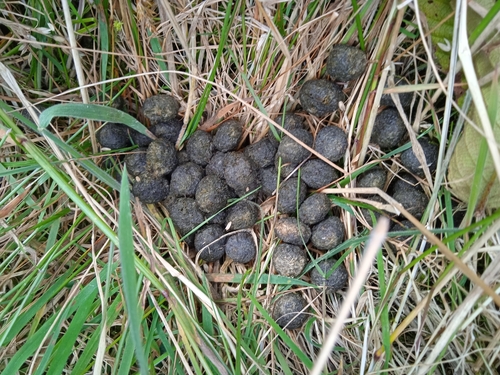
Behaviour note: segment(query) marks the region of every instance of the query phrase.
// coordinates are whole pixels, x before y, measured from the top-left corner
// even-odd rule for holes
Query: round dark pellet
[[[366,54],[358,48],[343,44],[333,46],[327,59],[326,66],[326,73],[331,77],[337,81],[346,82],[359,78],[365,70],[367,65],[367,61]]]
[[[343,263],[340,263],[337,268],[334,268],[336,263],[335,259],[330,258],[317,263],[311,270],[311,281],[312,283],[321,287],[326,287],[330,291],[334,291],[342,289],[347,285],[348,278],[348,274],[346,269]]]
[[[170,95],[162,94],[158,94],[146,99],[143,105],[143,112],[144,116],[148,118],[152,124],[154,124],[174,117],[178,114],[180,106],[176,99]]]
[[[347,136],[345,132],[341,129],[335,126],[328,126],[319,130],[316,136],[314,147],[315,150],[329,160],[335,162],[339,160],[343,157],[346,152],[348,144],[347,140]]]
[[[197,164],[205,167],[210,161],[213,155],[214,149],[212,138],[210,134],[202,130],[196,130],[189,138],[186,145],[186,150],[188,154],[190,159]]]
[[[131,146],[132,144],[128,131],[128,127],[122,124],[116,123],[108,123],[100,128],[96,135],[96,140],[100,143],[102,147],[108,148],[112,150],[126,148]]]
[[[430,173],[434,172],[436,168],[437,164],[439,148],[437,144],[432,143],[428,138],[423,137],[418,140],[419,143],[422,148],[425,158],[426,163],[429,169]],[[413,147],[404,151],[401,155],[401,161],[402,165],[406,168],[412,173],[420,177],[424,177],[424,171],[421,164],[413,150]]]
[[[151,126],[150,130],[156,137],[165,139],[171,143],[176,144],[180,134],[183,124],[182,119],[178,117],[175,117],[159,122]]]
[[[230,152],[226,154],[223,162],[224,166],[224,177],[228,185],[235,190],[236,194],[240,197],[254,190],[258,187],[257,174],[249,158],[242,153],[234,152]]]
[[[126,155],[124,161],[127,168],[128,173],[133,177],[138,176],[146,171],[147,165],[146,150],[148,150],[144,147],[136,150]]]
[[[230,196],[229,193],[227,184],[220,178],[214,175],[207,175],[201,179],[197,186],[195,196],[197,204],[201,211],[210,214],[214,214],[225,207]]]
[[[301,173],[300,177],[306,184],[309,188],[314,189],[319,189],[330,184],[339,178],[339,174],[336,169],[319,159],[310,159],[303,164],[301,168]]]
[[[325,250],[330,250],[336,247],[342,243],[344,236],[344,227],[342,223],[338,217],[332,216],[327,218],[321,222],[315,225],[312,229],[311,242],[313,246],[317,249],[327,251]]]
[[[300,221],[296,218],[292,217],[285,217],[279,219],[276,224],[275,228],[275,232],[276,236],[284,242],[287,243],[300,246],[307,244],[309,242],[311,235],[311,229],[307,225]]]
[[[226,239],[224,236],[224,230],[220,225],[210,224],[201,228],[195,233],[194,246],[197,253],[201,253],[199,258],[207,262],[214,262],[220,259],[224,256]]]
[[[397,109],[389,107],[378,114],[375,120],[371,135],[370,142],[378,145],[383,150],[393,150],[400,144],[406,132],[406,128],[403,121],[399,115]]]
[[[342,90],[334,83],[330,81],[322,79],[318,79],[316,80],[311,80],[304,83],[299,93],[300,102],[305,111],[315,116],[320,117],[333,113],[339,108],[339,102],[345,100],[345,96]]]
[[[277,246],[273,254],[272,262],[277,273],[283,276],[293,278],[298,276],[301,274],[308,262],[308,257],[306,251],[299,246],[286,243],[282,243]]]
[[[146,173],[142,173],[133,184],[132,189],[132,194],[140,199],[143,203],[150,204],[157,203],[162,201],[168,197],[169,191],[169,185],[168,180],[161,177],[156,176],[152,176]]]
[[[331,202],[327,195],[322,193],[313,194],[304,200],[300,207],[298,216],[300,220],[304,223],[308,225],[313,225],[318,223],[325,219],[329,212],[331,207]]]
[[[287,214],[296,212],[298,208],[305,198],[307,188],[304,182],[303,182],[297,178],[291,178],[284,182],[280,185],[277,206],[278,211],[284,214]]]
[[[204,171],[202,167],[192,162],[189,162],[184,164],[180,165],[172,172],[171,179],[171,184],[170,189],[172,194],[176,196],[183,197],[195,197],[196,189],[199,183],[204,176]]]
[[[216,149],[220,151],[225,152],[235,150],[239,143],[243,134],[243,125],[239,121],[235,120],[228,120],[219,126],[216,131],[215,135],[213,139],[213,143]]]
[[[279,145],[276,155],[277,158],[281,158],[281,164],[288,164],[297,165],[302,162],[309,157],[311,153],[301,145],[292,138],[288,136],[284,136]],[[310,132],[302,128],[295,128],[290,130],[290,133],[307,146],[312,147],[313,143],[313,137]]]
[[[307,303],[305,299],[298,293],[287,293],[277,299],[274,303],[272,310],[272,317],[280,327],[288,329],[296,329],[302,327],[306,321],[308,316],[306,311]]]
[[[147,168],[150,173],[155,176],[166,176],[173,172],[173,170],[178,166],[177,152],[174,145],[170,142],[160,138],[158,138],[148,146],[146,157],[147,159]]]
[[[239,232],[234,234],[233,234],[227,238],[226,246],[225,247],[226,255],[234,261],[240,263],[247,263],[254,259],[256,255],[256,250],[254,241],[251,234],[247,232]]]
[[[242,200],[231,207],[227,210],[228,212],[226,218],[226,230],[233,231],[243,229],[252,228],[259,219],[259,209],[256,204],[246,200]]]
[[[277,149],[271,142],[268,138],[264,138],[253,144],[246,147],[244,151],[245,155],[251,160],[253,164],[259,168],[265,168],[273,165],[273,164]]]
[[[387,178],[387,173],[385,169],[379,167],[375,167],[367,171],[360,175],[357,179],[357,187],[362,188],[368,188],[375,187],[383,190],[385,186]]]

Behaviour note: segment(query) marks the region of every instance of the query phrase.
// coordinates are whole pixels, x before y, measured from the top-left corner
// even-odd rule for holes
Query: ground
[[[498,373],[498,264],[496,257],[500,214],[492,202],[498,179],[494,137],[481,137],[498,123],[496,73],[484,64],[475,70],[463,47],[455,57],[451,52],[460,43],[472,46],[474,56],[492,50],[499,5],[473,1],[468,11],[469,23],[454,22],[454,10],[438,0],[396,4],[389,1],[182,1],[29,0],[0,2],[0,271],[0,374],[58,373],[85,374],[173,373],[182,374],[361,374]],[[243,265],[227,259],[210,263],[202,262],[176,232],[167,210],[160,204],[144,204],[130,195],[130,180],[123,178],[121,157],[134,151],[134,146],[113,151],[100,146],[95,133],[106,122],[123,122],[142,131],[142,125],[149,125],[141,107],[146,99],[158,93],[170,93],[179,103],[184,128],[176,146],[181,150],[195,129],[214,131],[225,119],[234,118],[244,123],[243,144],[247,145],[283,130],[274,119],[283,112],[298,111],[313,135],[326,126],[336,126],[347,134],[347,151],[336,164],[328,161],[340,176],[323,190],[344,227],[345,240],[329,252],[311,249],[311,261],[299,278],[289,278],[276,274],[271,260],[275,249],[276,198],[260,201],[262,217],[251,233],[258,249],[256,260]],[[360,77],[347,82],[335,82],[346,95],[336,112],[322,116],[307,113],[299,93],[305,81],[328,77],[327,59],[333,45],[354,45],[366,54],[367,64]],[[418,215],[395,202],[389,185],[405,174],[401,153],[413,148],[422,134],[441,147],[435,169],[428,168],[415,180],[423,190],[426,211]],[[462,147],[454,151],[463,127],[476,126],[477,154],[463,179],[477,182],[488,169],[489,189],[458,185],[458,199],[452,192],[447,172],[450,161],[460,170]],[[371,141],[377,113],[392,104],[404,123],[404,137],[395,148],[386,149]],[[300,329],[281,329],[271,315],[274,301],[293,292],[305,299],[307,319]],[[333,256],[349,273],[348,287],[333,292],[311,285],[310,271],[320,260]],[[384,168],[389,179],[382,190],[357,187],[357,176],[374,168]],[[390,225],[382,219],[373,231],[376,217],[391,216]],[[470,106],[474,108],[473,123],[465,121]],[[399,231],[386,234],[389,227],[400,223]],[[124,108],[131,119],[112,107]]]

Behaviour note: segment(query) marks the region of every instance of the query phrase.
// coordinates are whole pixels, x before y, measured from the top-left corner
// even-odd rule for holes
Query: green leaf
[[[147,130],[143,124],[131,116],[124,112],[114,108],[92,104],[73,103],[55,105],[43,111],[40,115],[39,119],[41,128],[46,128],[54,117],[68,117],[100,121],[105,121],[125,124],[129,127],[143,134],[147,134]]]
[[[148,375],[148,364],[145,353],[141,331],[141,321],[142,315],[139,309],[139,303],[136,286],[137,282],[136,271],[134,261],[134,249],[132,231],[132,219],[130,207],[130,194],[126,167],[123,172],[121,184],[119,210],[119,251],[121,263],[121,271],[123,283],[123,289],[126,308],[132,341],[135,347],[135,351],[138,361],[141,375]]]
[[[448,70],[454,26],[454,18],[452,15],[454,11],[449,0],[424,0],[419,2],[419,9],[426,17],[428,26],[431,31],[431,36],[434,48],[433,52],[438,63],[444,70]],[[447,19],[445,23],[440,23],[445,19]]]

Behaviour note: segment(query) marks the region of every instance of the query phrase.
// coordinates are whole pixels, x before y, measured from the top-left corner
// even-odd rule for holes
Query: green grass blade
[[[20,349],[18,349],[7,365],[5,367],[1,374],[2,375],[9,375],[16,374],[22,366],[26,364],[27,359],[36,351],[41,344],[45,336],[49,330],[57,315],[51,315],[39,330],[33,335],[30,338]]]
[[[390,332],[389,311],[387,302],[382,307],[382,311],[380,312],[380,316],[382,332],[382,340],[383,344],[386,349],[385,353],[385,357],[384,368],[388,368],[387,367],[390,361],[391,355]],[[387,298],[387,288],[385,276],[385,264],[382,252],[378,250],[377,257],[378,277],[379,281],[380,295],[383,298]]]
[[[92,365],[93,359],[98,347],[100,332],[99,330],[96,330],[88,340],[82,353],[79,355],[78,360],[73,369],[72,372],[73,375],[83,375],[87,373]],[[118,293],[113,300],[113,303],[109,307],[107,312],[107,316],[106,327],[109,327],[117,317],[121,310],[119,308],[123,301]]]
[[[141,375],[148,375],[148,365],[147,358],[145,353],[141,331],[141,320],[142,315],[139,308],[139,302],[137,294],[137,282],[136,271],[134,261],[134,253],[132,219],[130,207],[130,195],[129,186],[126,168],[125,168],[122,175],[119,210],[119,250],[121,265],[121,272],[123,283],[123,290],[131,337],[134,344],[136,356],[139,364]]]
[[[98,121],[105,121],[125,124],[131,128],[143,134],[147,134],[147,130],[144,125],[134,118],[126,113],[117,109],[110,107],[93,104],[73,103],[68,103],[66,104],[57,104],[45,110],[41,113],[39,118],[40,124],[40,128],[45,129],[54,117],[68,117],[91,120]]]
[[[48,372],[50,374],[61,374],[67,365],[67,361],[73,350],[74,345],[83,330],[84,325],[90,312],[97,307],[94,302],[97,295],[97,285],[95,285],[94,293],[83,299],[81,294],[78,294],[74,300],[81,299],[82,302],[73,317],[63,336],[59,341],[56,346],[52,360]]]
[[[500,11],[500,1],[495,1],[497,2],[493,2],[493,5],[486,15],[482,18],[480,22],[470,35],[469,40],[469,44],[472,46],[477,39],[486,28]]]
[[[15,138],[25,150],[47,173],[61,188],[75,204],[77,204],[80,208],[88,217],[88,218],[98,226],[108,238],[116,244],[118,244],[118,239],[115,233],[87,203],[70,185],[64,175],[59,170],[55,168],[51,161],[47,157],[37,146],[25,138],[9,117],[0,108],[0,119],[9,125],[12,129],[16,129]]]
[[[219,68],[220,62],[223,52],[227,47],[226,43],[229,34],[229,30],[233,22],[235,15],[232,10],[233,6],[233,1],[231,0],[226,4],[224,23],[221,32],[219,45],[211,71],[208,80],[209,82],[213,82],[218,68]],[[213,84],[207,83],[200,99],[197,109],[186,130],[181,143],[183,143],[189,136],[192,133],[196,130],[201,119],[212,90]]]
[[[121,343],[124,344],[121,359],[117,363],[120,365],[115,367],[118,368],[118,372],[114,372],[120,375],[128,375],[132,372],[131,368],[133,363],[134,345],[134,340],[130,338],[131,333],[129,329],[127,329],[123,340],[121,340]],[[147,369],[146,367],[144,374],[147,374]],[[117,354],[117,358],[121,358],[120,357]],[[141,375],[143,372],[141,369]]]
[[[312,360],[305,355],[302,349],[295,344],[295,343],[286,333],[272,318],[263,306],[259,302],[254,296],[248,294],[248,296],[254,305],[259,311],[263,317],[268,323],[274,329],[278,335],[283,341],[294,353],[298,357],[305,367],[311,370],[313,366]]]
[[[356,28],[358,32],[358,36],[360,45],[360,49],[364,51],[366,50],[364,37],[363,34],[363,29],[361,20],[361,16],[359,10],[359,6],[357,0],[351,0],[352,5],[353,7],[353,11],[356,15],[355,16],[355,20]]]
[[[100,39],[99,42],[100,42],[99,46],[101,51],[103,51],[101,55],[100,67],[101,75],[101,81],[106,81],[107,77],[107,70],[109,55],[106,53],[104,51],[109,51],[110,42],[109,39],[109,33],[108,26],[103,4],[101,2],[97,2],[96,6],[97,12],[98,26]],[[105,98],[106,86],[108,85],[104,83],[102,87],[102,93],[103,91],[102,99],[104,102]]]

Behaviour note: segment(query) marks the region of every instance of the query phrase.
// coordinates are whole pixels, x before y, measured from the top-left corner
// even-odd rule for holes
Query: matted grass
[[[453,148],[464,120],[457,109],[467,111],[471,97],[456,103],[465,83],[440,68],[432,57],[428,24],[414,13],[414,4],[397,6],[392,1],[300,1],[294,2],[196,1],[192,3],[144,0],[92,1],[7,0],[0,3],[0,96],[0,374],[128,374],[132,373],[201,374],[358,374],[499,373],[499,314],[494,302],[500,268],[497,258],[500,213],[468,208],[446,189],[447,151]],[[260,205],[263,217],[253,232],[258,246],[257,261],[246,266],[230,262],[200,264],[177,235],[162,205],[143,205],[127,197],[127,178],[117,179],[122,170],[117,158],[96,143],[95,130],[118,114],[108,107],[121,95],[131,115],[142,121],[141,104],[151,95],[167,91],[179,100],[185,124],[179,148],[196,128],[213,129],[223,120],[235,116],[245,124],[245,142],[253,143],[271,132],[277,136],[282,127],[271,120],[279,113],[300,108],[297,93],[304,81],[322,76],[329,49],[338,42],[359,46],[367,53],[369,64],[363,77],[344,86],[348,97],[338,112],[327,118],[307,117],[307,123],[313,135],[323,125],[337,125],[349,134],[349,150],[338,167],[343,176],[325,191],[345,226],[346,242],[326,254],[314,254],[319,260],[336,255],[351,273],[350,288],[334,294],[312,287],[307,273],[315,264],[310,264],[298,280],[275,275],[271,260],[277,241],[272,231],[277,217],[273,198]],[[393,86],[395,76],[405,76],[409,84],[402,90],[414,92],[411,114],[405,114],[407,129],[428,134],[442,145],[437,173],[421,179],[431,203],[415,230],[391,233],[373,261],[363,255],[372,229],[359,210],[369,207],[386,208],[413,219],[381,191],[355,189],[355,176],[380,163],[394,180],[402,169],[398,154],[411,147],[410,142],[387,154],[368,143],[382,93],[402,92]],[[302,330],[283,330],[271,319],[270,308],[275,297],[293,290],[301,292],[307,301],[309,318]],[[484,42],[484,34],[500,10],[495,5],[470,38]],[[93,103],[103,108],[53,107],[60,103]],[[39,120],[36,106],[52,106],[54,119],[46,114]],[[388,198],[384,207],[368,198],[376,193]],[[458,53],[469,81],[471,72],[461,49]],[[347,318],[338,319],[343,303],[350,300]],[[457,58],[450,57],[451,72],[457,69]],[[329,334],[336,324],[342,328],[334,337]],[[141,130],[140,124],[129,118],[130,124]],[[410,240],[400,241],[400,235],[411,235]],[[471,96],[477,102],[479,94],[472,89]]]

